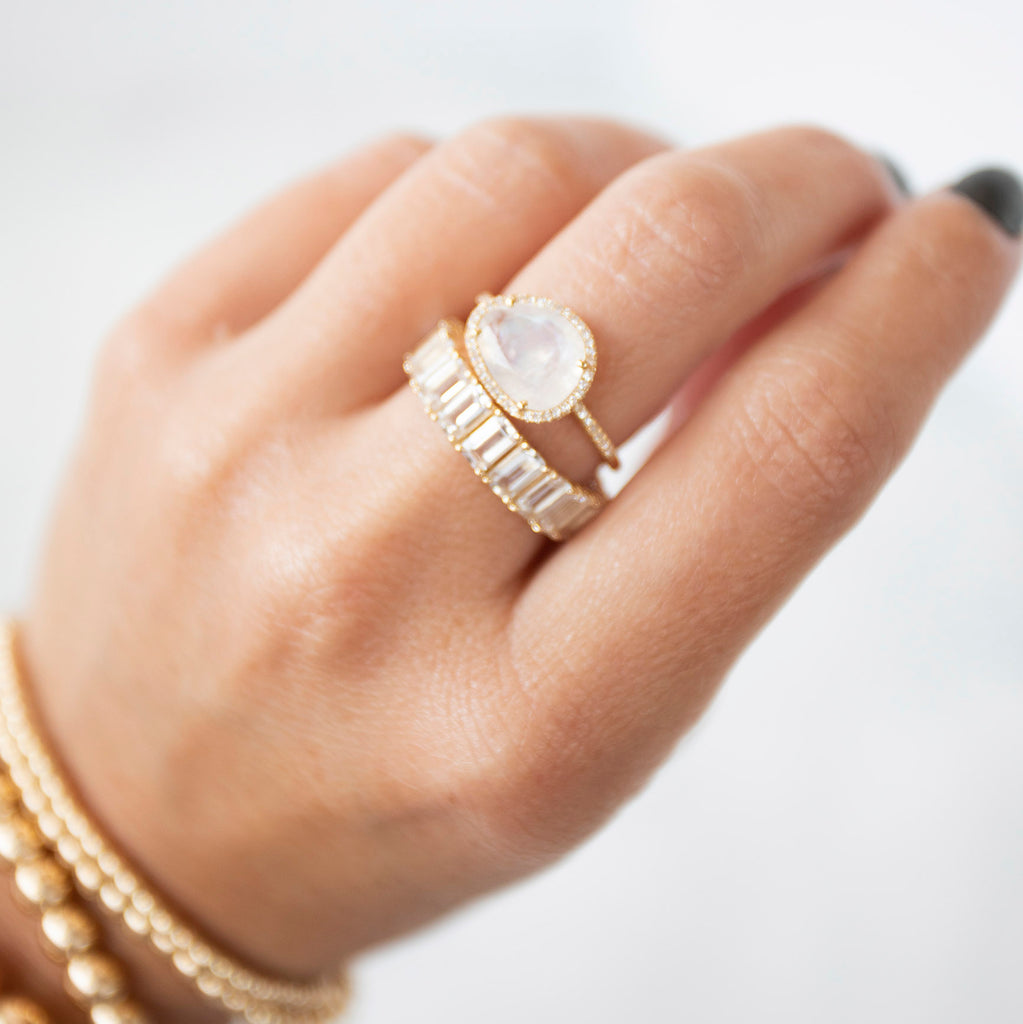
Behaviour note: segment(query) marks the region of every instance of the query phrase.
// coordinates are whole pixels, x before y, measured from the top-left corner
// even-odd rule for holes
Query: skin
[[[786,128],[686,153],[628,127],[601,121],[505,119],[483,123],[440,145],[409,138],[386,139],[280,195],[191,260],[116,329],[101,353],[82,442],[59,501],[24,628],[22,655],[45,732],[99,823],[155,886],[227,948],[267,970],[307,977],[555,860],[593,831],[647,779],[704,709],[732,663],[807,572],[862,513],[911,444],[939,390],[983,332],[1010,284],[1020,249],[969,201],[946,190],[908,203],[873,157],[819,128]],[[586,404],[619,442],[672,401],[678,428],[621,494],[580,536],[556,546],[533,534],[476,481],[405,385],[400,358],[441,316],[466,315],[480,291],[545,293],[579,311],[597,335],[600,366]],[[142,995],[175,1020],[215,1020],[153,959],[114,934]],[[524,430],[555,466],[580,481],[592,473],[596,455],[576,424],[566,421]],[[60,1014],[56,972],[31,952],[23,971]],[[0,900],[0,931],[31,949],[31,927]]]

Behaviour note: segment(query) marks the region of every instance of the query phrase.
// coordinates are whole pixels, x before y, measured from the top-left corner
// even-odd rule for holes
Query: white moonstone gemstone
[[[523,403],[530,411],[540,412],[556,408],[576,390],[585,371],[586,341],[577,328],[560,312],[526,301],[519,301],[511,305],[495,304],[484,312],[479,323],[478,348],[479,354],[496,383],[515,404]]]

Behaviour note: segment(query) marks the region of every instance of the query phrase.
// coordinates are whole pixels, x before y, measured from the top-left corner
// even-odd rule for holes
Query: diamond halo
[[[464,337],[467,355],[481,383],[498,405],[514,418],[533,423],[554,421],[573,413],[592,383],[597,363],[596,347],[592,332],[582,319],[571,310],[545,297],[530,295],[493,296],[480,296],[466,323]],[[571,388],[554,403],[535,408],[527,401],[517,400],[495,378],[501,374],[508,384],[509,373],[488,362],[484,333],[488,328],[488,317],[493,319],[493,313],[521,306],[524,315],[536,319],[537,310],[546,313],[548,322],[557,335],[559,319],[564,321],[562,337],[547,341],[547,347],[579,343],[583,353],[577,364],[579,372]],[[555,358],[564,353],[554,353]]]

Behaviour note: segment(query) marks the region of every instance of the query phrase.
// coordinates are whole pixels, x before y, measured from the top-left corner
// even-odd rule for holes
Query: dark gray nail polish
[[[898,165],[886,155],[882,153],[875,154],[877,159],[886,169],[901,193],[906,196],[912,196],[913,191],[906,176]]]
[[[987,168],[971,173],[952,186],[953,191],[968,198],[979,207],[1012,238],[1019,238],[1023,229],[1023,186],[1015,173],[999,168]]]

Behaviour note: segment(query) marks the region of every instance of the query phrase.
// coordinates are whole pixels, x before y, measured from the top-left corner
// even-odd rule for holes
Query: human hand
[[[946,191],[907,205],[875,159],[820,130],[788,129],[684,154],[627,128],[596,122],[507,120],[483,125],[433,149],[412,140],[385,141],[279,197],[182,269],[114,332],[101,357],[88,424],[55,520],[23,638],[33,693],[49,736],[90,808],[146,876],[229,948],[275,970],[306,976],[553,860],[600,824],[644,780],[703,709],[732,661],[810,567],[860,514],[909,445],[936,393],[992,316],[1016,266],[1019,245],[963,196]],[[615,440],[625,438],[681,392],[685,424],[598,519],[570,543],[555,548],[530,532],[475,480],[405,386],[400,359],[441,316],[464,315],[481,291],[545,293],[577,310],[596,331],[601,364],[587,402]],[[554,465],[577,480],[592,472],[595,453],[573,423],[523,431]]]

